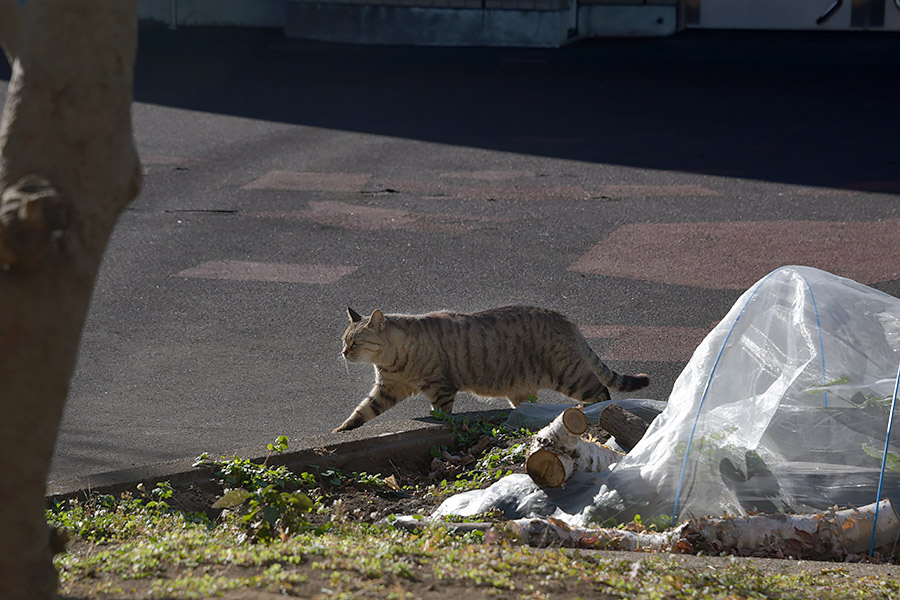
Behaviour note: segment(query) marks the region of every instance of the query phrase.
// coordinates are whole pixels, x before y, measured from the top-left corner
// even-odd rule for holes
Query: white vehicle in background
[[[845,31],[849,30],[900,31],[900,0],[794,0],[787,2],[783,0],[684,0],[681,10],[684,24],[689,28],[722,29],[814,30]]]

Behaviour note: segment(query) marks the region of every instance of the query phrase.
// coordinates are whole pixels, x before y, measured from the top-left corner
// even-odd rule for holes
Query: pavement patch
[[[141,155],[140,159],[143,175],[148,174],[153,166],[163,166],[172,167],[178,169],[185,169],[190,166],[194,166],[203,162],[199,159],[179,156],[153,155]]]
[[[270,263],[222,260],[205,262],[195,267],[179,272],[174,276],[185,278],[215,279],[293,283],[318,284],[330,284],[357,270],[356,266],[341,266],[302,264]]]
[[[502,185],[491,184],[475,185],[456,184],[443,181],[393,180],[384,183],[386,187],[396,190],[434,196],[464,199],[486,199],[516,201],[540,200],[547,201],[572,201],[596,199],[631,199],[654,198],[711,197],[719,196],[718,192],[699,185],[668,184],[660,185],[609,185],[587,188],[580,186],[564,185],[560,186],[517,183]],[[441,175],[442,179],[494,182],[502,182],[517,179],[536,179],[536,175],[523,171],[484,171],[465,173],[446,173]]]
[[[593,196],[602,196],[619,199],[633,199],[667,197],[710,197],[719,196],[718,192],[699,185],[608,185],[599,188],[592,192]]]
[[[772,270],[787,265],[812,266],[867,284],[900,279],[900,219],[889,219],[879,222],[842,222],[796,221],[671,223],[665,224],[632,224],[619,227],[570,266],[568,270],[590,274],[715,289],[745,289]]]
[[[313,201],[308,203],[309,209],[298,211],[262,211],[244,213],[248,217],[294,219],[359,231],[400,230],[457,234],[463,233],[493,224],[510,221],[508,218],[479,216],[460,214],[420,213],[399,209],[380,208],[335,201]]]
[[[464,171],[441,173],[440,178],[492,181],[505,181],[517,179],[532,178],[536,177],[535,173],[531,171],[517,170],[500,170],[490,171],[481,170],[477,171]]]
[[[684,327],[660,326],[606,326],[589,324],[578,326],[583,336],[590,339],[614,339],[613,343],[604,351],[601,358],[605,360],[635,361],[687,362],[711,329]]]
[[[362,192],[371,178],[371,174],[278,171],[271,171],[245,185],[243,189],[302,191]]]

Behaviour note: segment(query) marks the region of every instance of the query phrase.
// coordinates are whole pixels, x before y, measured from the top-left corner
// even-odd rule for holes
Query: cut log
[[[520,542],[535,547],[559,546],[603,550],[652,552],[680,552],[678,545],[684,526],[664,532],[638,532],[615,528],[595,528],[575,527],[555,518],[522,518],[506,522],[505,528]]]
[[[530,454],[526,461],[526,472],[539,487],[559,487],[569,478],[574,471],[574,459],[566,454],[561,454],[547,449],[541,448]]]
[[[616,404],[610,403],[601,413],[599,417],[599,426],[614,436],[616,441],[620,446],[629,451],[641,440],[650,425],[640,417]]]
[[[530,454],[526,462],[526,471],[535,483],[542,487],[560,487],[574,472],[600,472],[619,460],[623,455],[606,446],[582,440],[580,436],[588,429],[589,421],[580,408],[574,407],[566,410],[552,422],[536,434],[532,442]]]
[[[580,408],[574,407],[565,410],[562,414],[562,424],[566,430],[573,435],[578,436],[582,435],[588,428],[590,423],[584,412]]]
[[[867,552],[872,540],[872,529],[875,524],[874,549],[890,553],[900,534],[900,521],[889,499],[878,503],[839,511],[833,510],[815,514],[760,514],[741,517],[706,517],[690,520],[665,532],[633,531],[618,529],[575,527],[553,518],[523,518],[508,522],[507,527],[520,542],[539,547],[554,545],[593,549],[718,554],[722,553],[758,557],[810,559],[851,559]],[[877,526],[875,522],[876,505],[878,512]]]
[[[815,514],[763,514],[738,517],[703,517],[689,521],[683,537],[697,549],[707,552],[727,552],[747,555],[770,556],[792,556],[796,558],[830,558],[836,554],[860,554],[866,552],[873,539],[873,524],[875,528],[874,548],[892,547],[900,535],[900,521],[890,501],[886,499],[863,507],[827,511]],[[878,513],[877,526],[875,520],[876,509]]]

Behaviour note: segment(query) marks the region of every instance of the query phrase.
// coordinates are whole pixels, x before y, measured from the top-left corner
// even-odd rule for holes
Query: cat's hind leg
[[[458,390],[448,386],[440,385],[435,384],[425,387],[422,391],[430,401],[433,409],[442,411],[446,413],[451,413],[455,399]]]
[[[368,396],[358,405],[347,419],[338,427],[334,429],[333,433],[354,429],[358,427],[394,406],[410,395],[411,391],[399,386],[380,383],[374,386]]]
[[[603,383],[598,376],[588,369],[571,369],[571,373],[567,372],[555,382],[553,389],[577,401],[587,404],[610,400],[609,390]]]
[[[597,385],[583,391],[580,399],[582,403],[589,404],[599,402],[610,401],[610,396],[609,389],[604,385],[598,381]]]
[[[526,403],[535,402],[537,399],[537,390],[526,393],[517,394],[506,397],[513,408],[517,407],[520,403]]]

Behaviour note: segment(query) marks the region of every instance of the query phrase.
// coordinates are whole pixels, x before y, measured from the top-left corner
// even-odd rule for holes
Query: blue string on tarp
[[[770,273],[755,286],[731,326],[720,348],[704,388],[692,427],[679,477],[673,509],[673,521],[677,521],[681,494],[688,460],[691,450],[695,435],[696,427],[714,375],[725,348],[738,322],[743,315],[747,306],[755,296],[759,289],[771,276],[780,271],[780,269]],[[818,309],[813,292],[806,278],[801,276],[809,292],[816,320],[818,331],[822,369],[823,386],[827,383],[825,367],[825,356],[821,326]],[[824,404],[827,408],[827,391],[823,389],[824,395]]]
[[[878,509],[882,494],[884,478],[886,467],[896,403],[900,386],[900,366],[898,366],[898,371],[892,398],[889,418],[888,422],[880,475],[878,484],[876,502],[873,520],[872,534],[870,542],[869,554],[870,558],[874,552],[874,548],[878,515]]]
[[[824,407],[828,408],[828,396],[827,387],[826,371],[825,356],[821,324],[817,305],[813,291],[806,278],[801,276],[809,292],[816,320],[820,347],[820,351],[823,383],[824,403]]]
[[[754,297],[762,284],[772,276],[775,272],[772,272],[757,284],[753,289],[750,295],[744,303],[729,330],[719,350],[705,385],[697,410],[687,445],[681,469],[675,497],[672,517],[673,522],[677,522],[679,509],[680,497],[687,465],[695,435],[696,427],[713,378],[724,350],[737,324],[744,313],[747,306]]]

